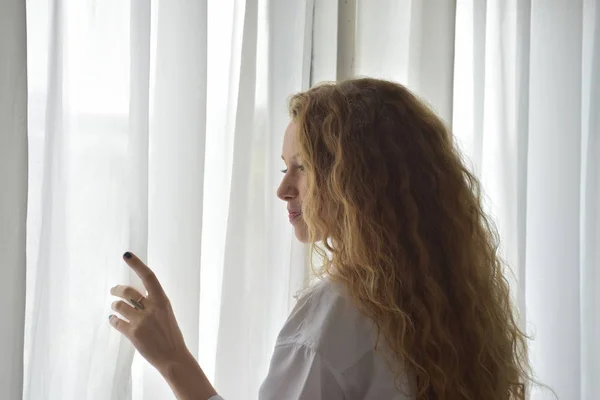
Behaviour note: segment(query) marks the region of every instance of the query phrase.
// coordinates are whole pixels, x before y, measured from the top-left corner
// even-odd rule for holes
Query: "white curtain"
[[[600,348],[595,339],[600,327],[600,0],[465,0],[442,2],[431,0],[211,0],[205,1],[27,0],[27,53],[29,105],[27,276],[24,395],[28,399],[172,399],[164,383],[105,322],[110,311],[109,287],[117,283],[139,284],[119,259],[124,249],[134,250],[154,268],[170,294],[188,344],[225,399],[253,399],[266,370],[275,336],[293,301],[292,295],[306,281],[305,248],[296,244],[285,221],[285,208],[276,198],[281,138],[287,121],[285,99],[292,93],[320,81],[363,75],[388,78],[404,83],[428,101],[452,127],[462,149],[484,184],[488,209],[496,219],[503,241],[502,251],[514,271],[513,291],[521,310],[523,326],[532,336],[532,361],[538,380],[554,389],[560,399],[594,400],[600,391]],[[26,137],[24,126],[24,12],[22,0],[3,0],[0,71],[0,180],[2,186],[0,243],[3,278],[0,291],[8,318],[2,333],[0,375],[0,398],[19,398],[22,331],[22,305],[25,297],[24,264]],[[542,387],[532,393],[533,400],[553,397]]]
[[[139,284],[119,258],[128,248],[149,262],[165,286],[191,351],[225,397],[235,399],[251,398],[266,373],[276,334],[305,278],[305,249],[294,243],[284,204],[274,197],[280,177],[280,147],[287,120],[286,97],[307,87],[310,56],[305,47],[307,5],[296,1],[211,1],[31,0],[27,2],[30,110],[29,127],[31,164],[29,192],[26,366],[24,395],[25,399],[172,399],[168,386],[150,366],[134,357],[133,347],[107,324],[111,300],[107,290],[117,283]]]

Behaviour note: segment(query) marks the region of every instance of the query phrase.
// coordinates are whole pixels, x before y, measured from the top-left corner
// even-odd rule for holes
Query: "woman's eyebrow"
[[[292,158],[293,161],[297,161],[299,158],[299,153],[296,153]],[[281,158],[284,162],[285,161],[285,157],[282,155],[281,154]]]

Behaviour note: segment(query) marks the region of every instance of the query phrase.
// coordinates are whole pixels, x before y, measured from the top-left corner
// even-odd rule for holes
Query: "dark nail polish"
[[[108,316],[109,321],[112,319],[113,315],[112,314]]]
[[[124,257],[128,259],[132,258],[132,254],[130,252],[126,252],[124,255]]]

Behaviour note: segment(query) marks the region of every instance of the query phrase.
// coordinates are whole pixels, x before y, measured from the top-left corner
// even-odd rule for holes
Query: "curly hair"
[[[385,355],[399,387],[403,368],[408,367],[416,376],[416,398],[441,400],[524,399],[526,385],[531,381],[527,353],[527,337],[519,328],[503,269],[504,264],[498,253],[498,236],[494,225],[482,210],[480,184],[461,159],[450,133],[438,116],[404,86],[387,81],[363,78],[318,86],[292,97],[289,111],[297,127],[296,137],[300,157],[307,172],[308,188],[303,204],[303,213],[314,251],[323,256],[324,264],[317,272],[344,284],[363,313],[373,320],[379,334],[376,349]],[[382,340],[387,348],[383,352],[380,344]],[[314,243],[324,238],[320,247]]]

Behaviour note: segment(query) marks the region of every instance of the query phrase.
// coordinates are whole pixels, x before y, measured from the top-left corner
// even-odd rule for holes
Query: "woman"
[[[284,137],[283,158],[287,166],[277,195],[288,203],[289,217],[298,239],[312,244],[320,241],[329,254],[320,273],[324,279],[301,298],[280,333],[269,372],[258,397],[263,400],[304,399],[386,399],[487,400],[524,398],[524,386],[529,380],[525,336],[518,328],[500,258],[497,254],[497,237],[481,206],[478,182],[463,164],[447,129],[439,118],[403,86],[375,79],[358,79],[314,88],[291,98],[291,120]],[[179,399],[208,399],[218,395],[186,348],[166,296],[152,272],[136,257],[127,252],[124,259],[143,279],[149,295],[143,296],[130,287],[118,286],[110,292],[131,302],[134,307],[120,300],[113,308],[131,322],[111,316],[110,323],[131,340],[142,355],[162,373]]]

